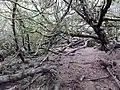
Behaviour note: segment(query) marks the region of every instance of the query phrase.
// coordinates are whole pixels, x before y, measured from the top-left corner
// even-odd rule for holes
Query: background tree
[[[15,50],[11,47],[16,44],[13,41],[13,35],[11,26],[12,20],[12,5],[15,4],[17,5],[16,14],[15,12],[16,19],[15,17],[16,27],[16,36],[18,39],[18,45],[21,49],[22,46],[26,52],[29,53],[33,53],[36,55],[39,53],[44,53],[47,51],[54,49],[54,47],[62,41],[67,40],[71,37],[75,37],[74,36],[78,37],[89,38],[99,39],[101,41],[102,45],[104,48],[104,50],[108,50],[106,46],[109,42],[109,37],[114,37],[119,36],[119,26],[117,27],[119,20],[119,14],[115,13],[117,15],[111,15],[112,6],[114,7],[116,4],[116,2],[119,3],[118,1],[114,1],[113,4],[111,0],[95,0],[97,1],[91,0],[61,0],[21,0],[17,2],[13,0],[5,0],[7,1],[2,1],[1,5],[3,6],[0,6],[5,8],[1,10],[0,16],[2,25],[1,29],[1,33],[2,38],[1,43],[1,47],[4,47],[4,49],[8,49],[8,48],[13,51]],[[116,24],[113,22],[117,20]],[[7,35],[6,36],[2,35],[3,34]]]

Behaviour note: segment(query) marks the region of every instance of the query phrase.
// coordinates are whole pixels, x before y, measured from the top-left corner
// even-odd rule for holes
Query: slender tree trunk
[[[16,47],[16,52],[19,48],[18,45],[17,34],[16,36],[15,23],[15,17],[17,6],[17,4],[15,3],[13,3],[13,7],[12,20],[12,28],[14,36],[14,39]],[[15,1],[17,2],[18,0]]]
[[[31,50],[30,42],[29,35],[28,33],[27,35],[27,39],[28,49],[29,53]]]
[[[25,45],[25,37],[24,33],[25,35],[24,29],[25,29],[23,21],[21,19],[19,20],[20,26],[21,35],[22,41],[22,45],[25,50],[27,50],[26,46]]]
[[[19,52],[18,56],[21,58],[22,62],[25,62],[23,55],[21,51],[20,49],[19,51],[18,41],[15,27],[16,27],[15,19],[16,15],[17,5],[17,3],[13,3],[13,7],[12,20],[12,26],[14,37],[14,39],[16,47],[15,49],[17,53],[18,50]],[[15,2],[18,2],[18,0],[15,0]]]

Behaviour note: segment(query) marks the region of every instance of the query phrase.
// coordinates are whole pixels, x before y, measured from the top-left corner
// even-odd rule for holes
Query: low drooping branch
[[[61,33],[72,36],[73,37],[81,37],[88,38],[99,39],[97,36],[88,35],[84,35],[79,33],[72,33],[62,32],[61,30]]]
[[[96,36],[89,35],[85,35],[77,33],[77,34],[70,33],[69,35],[73,37],[76,37],[74,36],[78,37],[91,38],[96,39],[100,39]]]

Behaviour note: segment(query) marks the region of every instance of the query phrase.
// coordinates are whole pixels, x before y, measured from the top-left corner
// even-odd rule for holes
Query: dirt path
[[[106,53],[102,51],[99,51],[95,49],[91,48],[84,48],[86,49],[81,49],[77,51],[73,54],[66,56],[62,55],[59,63],[60,63],[61,66],[59,68],[60,74],[62,85],[60,90],[119,90],[116,84],[112,78],[108,73],[104,70],[103,69],[99,63],[100,60],[108,61],[112,61],[110,60],[117,62],[116,71],[120,74],[119,70],[120,60],[120,54],[118,51],[117,54],[113,53],[113,55],[109,55]],[[98,79],[99,80],[95,80],[91,81],[90,79]],[[100,79],[98,78],[103,78],[101,77],[106,77],[102,79]]]

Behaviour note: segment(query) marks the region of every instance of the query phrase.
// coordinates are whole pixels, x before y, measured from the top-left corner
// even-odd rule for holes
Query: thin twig
[[[107,67],[107,68],[106,68],[109,73],[113,78],[117,84],[119,89],[120,89],[120,82],[115,75],[114,76],[109,67]]]
[[[97,78],[92,79],[88,79],[86,80],[92,81],[96,81],[102,79],[109,78],[110,76],[109,74],[108,76],[104,76]]]

